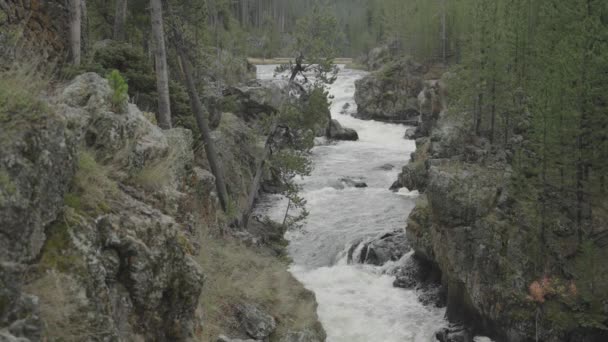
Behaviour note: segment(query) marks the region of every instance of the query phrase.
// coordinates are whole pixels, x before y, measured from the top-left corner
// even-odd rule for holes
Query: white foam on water
[[[420,305],[415,291],[392,287],[394,277],[389,275],[397,262],[380,267],[347,264],[345,249],[353,243],[405,227],[408,214],[413,208],[418,192],[405,190],[395,193],[388,189],[415,148],[414,141],[402,139],[407,126],[355,119],[350,115],[356,111],[354,99],[355,81],[364,76],[365,72],[341,68],[338,78],[329,91],[333,97],[331,110],[332,116],[344,126],[357,130],[360,140],[355,142],[321,143],[313,149],[313,173],[301,181],[302,195],[307,201],[307,208],[310,214],[301,230],[287,233],[290,244],[288,250],[294,262],[290,270],[305,286],[317,295],[319,317],[328,335],[328,342],[374,342],[435,341],[434,332],[448,324],[444,319],[445,310]],[[275,219],[282,219],[288,202],[278,196],[268,196],[259,210]],[[340,187],[336,185],[342,177],[362,178],[368,188]],[[275,66],[258,66],[258,79],[272,79]],[[380,167],[387,164],[395,165],[390,171]],[[349,104],[347,112],[341,115],[345,103]]]

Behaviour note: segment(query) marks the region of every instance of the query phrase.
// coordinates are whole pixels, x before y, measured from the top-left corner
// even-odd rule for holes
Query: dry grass
[[[34,129],[34,125],[47,115],[53,114],[43,99],[43,94],[49,83],[49,79],[39,72],[35,63],[25,63],[20,65],[15,66],[8,70],[0,72],[0,143],[5,139],[10,139],[12,135],[11,132],[21,132],[29,128]]]
[[[234,317],[233,305],[243,302],[251,302],[262,306],[266,311],[277,319],[278,326],[277,331],[270,339],[274,341],[289,329],[301,329],[315,327],[317,323],[316,304],[313,294],[305,289],[287,270],[287,261],[270,255],[265,255],[262,251],[251,248],[228,238],[214,236],[208,232],[203,232],[201,254],[199,260],[207,277],[200,304],[203,312],[203,341],[214,341],[219,334],[235,335],[238,331],[238,324]]]
[[[95,216],[95,215],[109,212],[111,205],[111,201],[115,199],[119,191],[118,187],[115,181],[111,180],[108,175],[110,170],[106,167],[97,163],[92,152],[86,151],[81,151],[79,157],[78,168],[72,182],[71,191],[65,195],[64,201],[66,205],[73,208],[78,211],[87,213]]]
[[[82,309],[87,306],[85,289],[72,276],[51,270],[46,272],[39,278],[26,286],[25,290],[36,295],[39,299],[40,307],[40,315],[45,324],[45,328],[43,338],[44,341],[58,341],[73,342],[89,340],[97,340],[110,333],[95,325],[95,322],[88,321],[88,318],[82,314]]]
[[[168,155],[157,162],[144,168],[132,177],[129,181],[130,182],[146,191],[152,192],[161,190],[170,185],[173,180],[173,173],[172,169],[174,164],[178,161],[179,155],[174,149],[170,148]]]

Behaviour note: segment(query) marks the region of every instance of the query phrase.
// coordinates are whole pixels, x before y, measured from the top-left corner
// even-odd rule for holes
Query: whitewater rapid
[[[391,265],[380,267],[347,263],[345,252],[351,244],[363,238],[373,237],[405,227],[407,216],[413,208],[415,194],[407,192],[394,193],[388,190],[402,166],[408,162],[409,156],[415,149],[414,142],[403,138],[405,127],[401,125],[359,120],[350,115],[357,110],[354,100],[355,81],[364,76],[365,72],[341,68],[337,81],[330,88],[332,99],[331,113],[342,125],[357,130],[360,140],[355,142],[320,143],[313,150],[313,170],[311,175],[301,180],[302,195],[307,201],[307,208],[310,213],[301,230],[288,233],[289,251],[293,264],[290,270],[307,288],[315,293],[318,303],[318,315],[328,335],[327,342],[380,342],[435,341],[434,332],[447,325],[444,309],[424,306],[418,301],[415,291],[392,287],[394,277],[386,274]],[[272,218],[281,219],[287,205],[286,200],[270,195],[260,209]],[[368,188],[341,188],[339,179],[345,177],[362,178]],[[258,79],[272,79],[275,66],[258,66]],[[395,166],[389,170],[388,164]]]

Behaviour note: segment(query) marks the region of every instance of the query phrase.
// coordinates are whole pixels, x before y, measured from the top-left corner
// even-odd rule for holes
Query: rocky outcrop
[[[591,271],[580,263],[590,257],[578,249],[572,235],[560,233],[557,227],[573,223],[566,215],[556,213],[559,217],[554,226],[543,226],[536,208],[537,199],[532,200],[527,196],[536,190],[531,186],[521,192],[511,164],[515,150],[525,154],[525,131],[514,135],[507,146],[495,147],[484,139],[476,137],[465,116],[441,111],[428,136],[416,139],[417,150],[399,176],[398,185],[423,192],[408,219],[407,238],[415,252],[414,257],[424,262],[423,267],[429,274],[440,273],[441,282],[447,303],[447,316],[451,321],[463,323],[471,330],[441,331],[437,338],[448,341],[471,341],[473,334],[486,334],[498,341],[528,341],[537,337],[544,341],[602,341],[607,335],[602,327],[607,322],[608,312],[599,309],[606,300],[605,296],[596,293],[593,298],[584,299],[576,284],[586,287]],[[398,274],[395,286],[416,287],[420,267],[409,267]],[[595,247],[594,252],[604,256],[607,251]],[[593,303],[598,306],[579,307],[582,302]]]
[[[379,70],[371,73],[356,82],[355,100],[359,109],[355,116],[362,119],[370,119],[382,121],[397,122],[412,124],[417,124],[420,113],[419,109],[418,96],[424,87],[423,77],[426,71],[424,66],[406,58],[389,63]]]
[[[338,140],[355,141],[359,139],[357,132],[353,129],[343,127],[336,119],[332,119],[330,123],[329,132],[329,138],[332,139]]]
[[[12,309],[5,312],[29,310],[24,329],[15,329],[19,319],[9,324],[9,331],[17,336],[37,340],[31,330],[47,338],[78,339],[85,334],[91,338],[130,340],[139,338],[161,340],[184,340],[192,337],[199,323],[195,316],[203,281],[202,271],[192,256],[193,250],[187,221],[180,222],[166,214],[179,211],[181,197],[196,193],[196,188],[184,188],[193,166],[191,132],[179,129],[162,131],[146,119],[136,107],[131,105],[126,113],[113,113],[109,101],[111,90],[106,80],[95,74],[86,74],[77,78],[65,88],[57,103],[49,108],[54,114],[43,116],[44,120],[31,120],[38,126],[9,125],[14,148],[2,149],[2,168],[15,191],[2,206],[3,228],[24,227],[2,237],[3,259],[15,262],[28,262],[28,278],[21,284],[15,282],[21,277],[8,278],[14,293],[9,296]],[[141,175],[156,168],[160,174],[158,193],[166,202],[145,201],[146,185]],[[12,269],[26,266],[3,267],[3,277]],[[168,157],[174,158],[169,165],[165,164]]]

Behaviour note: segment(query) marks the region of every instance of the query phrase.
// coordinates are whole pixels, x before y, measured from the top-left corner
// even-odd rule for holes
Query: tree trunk
[[[163,129],[171,129],[171,115],[168,80],[168,70],[164,34],[163,22],[162,5],[161,0],[150,0],[151,10],[151,26],[154,45],[155,63],[158,98],[158,112],[157,119],[159,127]]]
[[[81,22],[82,18],[81,7],[81,0],[70,0],[70,45],[71,49],[72,63],[78,67],[81,63]]]
[[[204,145],[208,161],[212,172],[216,180],[216,188],[222,209],[226,212],[228,207],[229,199],[224,179],[224,176],[211,135],[211,131],[208,124],[208,116],[206,108],[202,104],[200,99],[193,79],[189,61],[181,43],[176,42],[177,50],[181,63],[185,81],[187,88],[193,113],[194,113],[201,135],[202,140]]]
[[[128,0],[116,0],[115,9],[115,14],[113,32],[113,39],[117,41],[124,41],[126,37],[125,36],[125,30],[127,14],[127,10]]]
[[[89,26],[87,6],[86,0],[81,0],[81,55],[84,51],[85,58],[89,50]]]
[[[442,0],[442,21],[441,19],[442,25],[442,60],[445,66],[446,64],[447,66],[447,34],[446,27],[447,29],[446,16],[446,10],[447,12],[446,4],[446,0]]]

